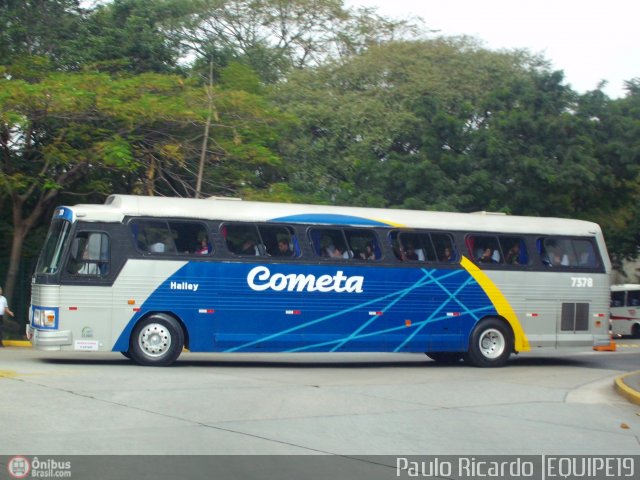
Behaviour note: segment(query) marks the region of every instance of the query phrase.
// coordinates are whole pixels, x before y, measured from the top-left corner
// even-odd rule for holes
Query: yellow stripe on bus
[[[369,219],[390,226],[397,228],[406,228],[406,225],[401,223],[389,221],[389,220],[377,218],[371,218]]]
[[[477,282],[490,299],[499,315],[506,319],[509,323],[514,333],[515,350],[519,352],[531,350],[528,340],[520,323],[512,307],[502,293],[490,278],[472,262],[467,258],[463,256],[461,262],[462,266]]]

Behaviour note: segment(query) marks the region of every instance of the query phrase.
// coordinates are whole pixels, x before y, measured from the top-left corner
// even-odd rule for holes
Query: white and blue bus
[[[599,225],[570,219],[521,217],[487,213],[453,213],[256,202],[227,199],[194,199],[111,195],[103,205],[60,206],[56,210],[32,280],[32,297],[27,334],[34,346],[42,350],[116,351],[143,365],[170,365],[185,348],[194,352],[420,352],[439,362],[465,361],[480,367],[503,366],[511,354],[540,348],[589,347],[609,344],[608,319],[610,262]]]

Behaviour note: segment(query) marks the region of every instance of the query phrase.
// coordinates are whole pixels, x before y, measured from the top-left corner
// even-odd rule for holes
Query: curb
[[[2,343],[5,347],[31,347],[32,345],[30,341],[12,340],[3,340]]]
[[[640,374],[640,370],[635,372],[631,372],[616,378],[614,382],[614,386],[619,393],[630,401],[636,404],[640,405],[640,393],[634,389],[628,386],[624,381],[624,379],[630,376]]]

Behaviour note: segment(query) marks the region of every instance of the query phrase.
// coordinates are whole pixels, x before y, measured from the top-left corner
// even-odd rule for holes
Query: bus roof
[[[197,199],[170,197],[155,197],[128,195],[110,195],[104,205],[82,204],[70,207],[76,219],[87,221],[120,222],[127,216],[136,217],[140,216],[178,218],[192,218],[228,221],[275,222],[288,223],[327,224],[358,226],[376,226],[488,232],[555,234],[582,236],[601,236],[600,227],[595,223],[580,220],[559,218],[514,216],[483,212],[461,213],[318,205],[243,201],[219,198]]]

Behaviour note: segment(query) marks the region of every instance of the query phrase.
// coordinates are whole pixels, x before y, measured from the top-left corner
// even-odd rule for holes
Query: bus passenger
[[[512,265],[519,265],[520,263],[520,247],[518,243],[517,243],[513,245],[509,251],[506,256],[506,263]]]
[[[452,262],[454,259],[452,251],[450,247],[445,247],[443,253],[440,260],[444,262]]]
[[[415,261],[419,260],[419,257],[416,251],[415,252],[415,248],[412,243],[408,243],[406,249],[403,254],[403,260],[411,260]]]
[[[494,263],[494,261],[492,257],[492,250],[489,248],[485,248],[482,253],[480,257],[477,259],[478,263]]]
[[[286,239],[282,239],[278,241],[278,249],[276,253],[277,256],[285,256],[290,257],[294,254],[293,253],[290,248],[289,243]]]
[[[209,253],[209,249],[207,237],[203,237],[199,242],[199,246],[194,253],[199,254],[207,254]]]
[[[376,256],[372,246],[369,242],[365,247],[364,251],[360,253],[360,255],[361,259],[366,260],[375,260]]]
[[[242,255],[258,255],[257,246],[256,248],[255,242],[251,239],[247,239],[242,245],[239,253]]]

